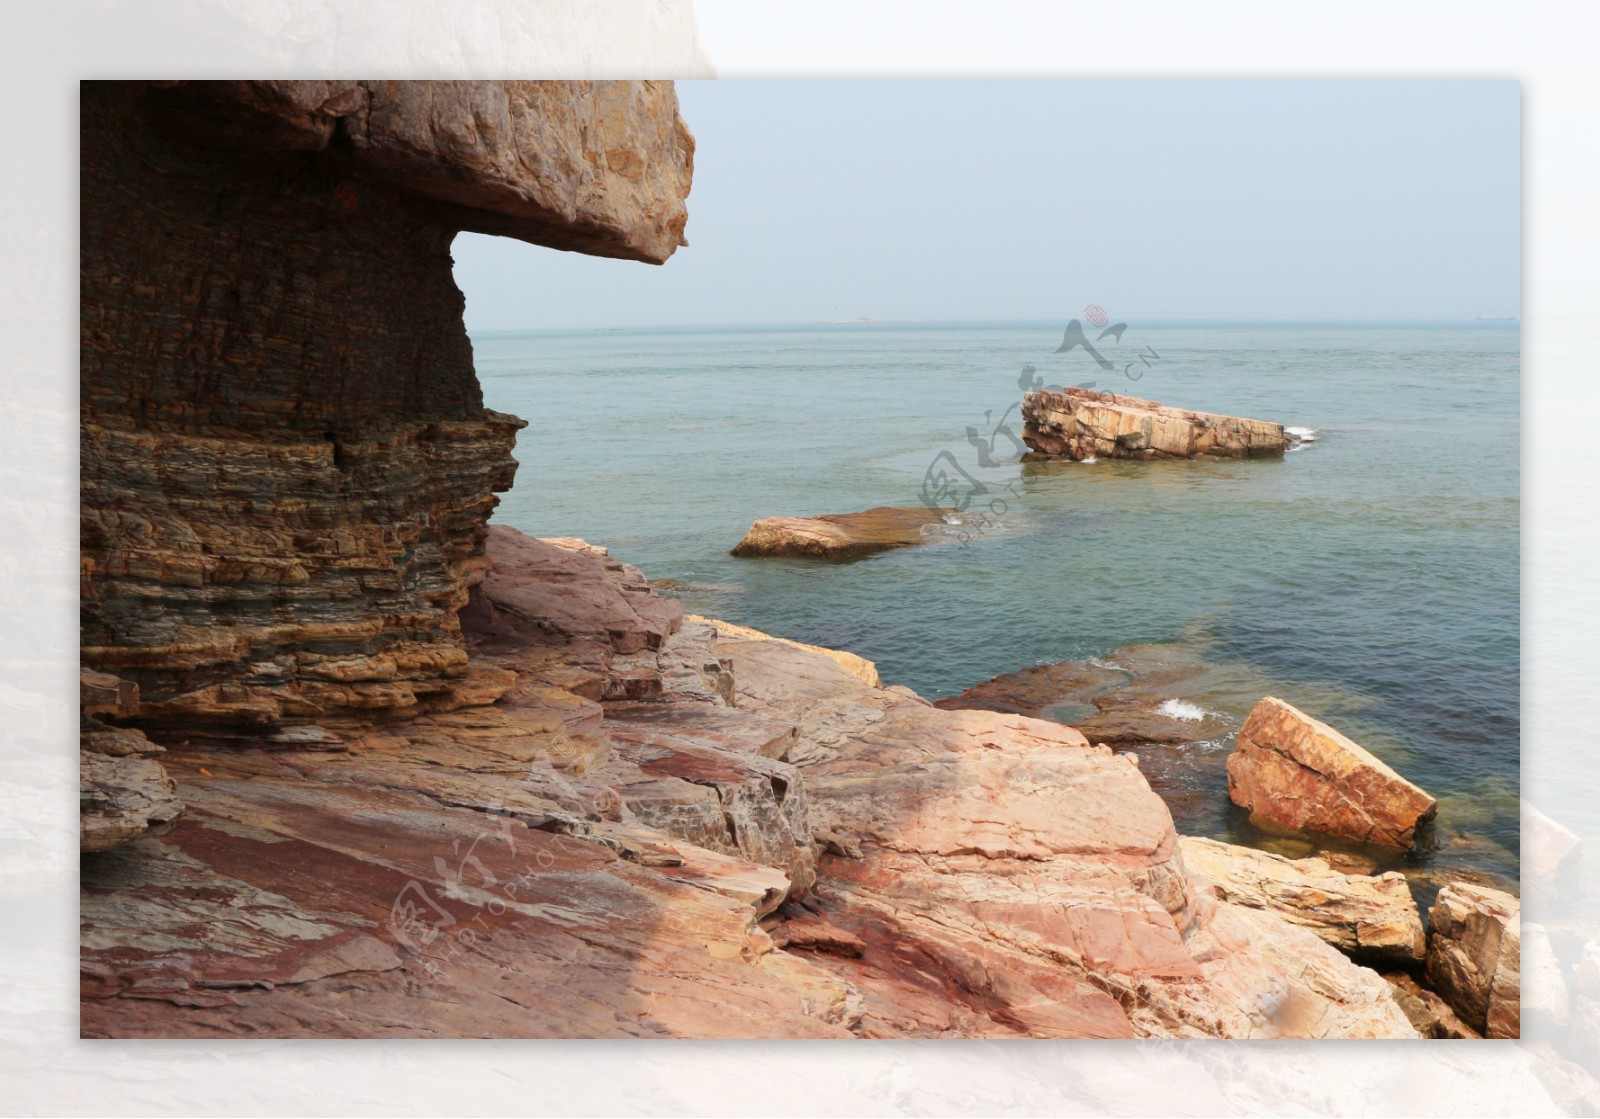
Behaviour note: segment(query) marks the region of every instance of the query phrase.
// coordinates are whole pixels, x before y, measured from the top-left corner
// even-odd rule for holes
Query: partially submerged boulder
[[[1520,901],[1501,891],[1465,883],[1452,883],[1442,889],[1429,913],[1431,928],[1427,951],[1426,978],[1463,1020],[1492,1040],[1520,1037]]]
[[[1437,801],[1343,734],[1270,695],[1257,704],[1239,732],[1228,765],[1229,794],[1233,802],[1249,810],[1252,822],[1269,831],[1296,833],[1320,833],[1380,846],[1409,849],[1416,845],[1419,829],[1436,815]]]
[[[1185,865],[1192,877],[1212,885],[1222,901],[1277,913],[1290,922],[1308,928],[1326,942],[1359,959],[1406,964],[1421,961],[1425,952],[1425,937],[1419,912],[1403,875],[1397,872],[1369,876],[1340,873],[1319,857],[1292,860],[1279,855],[1204,838],[1184,837],[1179,841]]]
[[[834,559],[849,559],[926,542],[928,537],[924,530],[929,526],[943,523],[944,511],[921,506],[907,507],[879,507],[856,513],[823,515],[811,518],[775,516],[755,521],[743,539],[732,551],[732,555],[744,557],[773,556],[804,556]]]
[[[1283,455],[1289,442],[1282,424],[1183,409],[1137,398],[1080,388],[1029,391],[1023,398],[1024,442],[1037,454],[1081,461],[1096,458],[1165,459],[1206,458],[1232,459]]]

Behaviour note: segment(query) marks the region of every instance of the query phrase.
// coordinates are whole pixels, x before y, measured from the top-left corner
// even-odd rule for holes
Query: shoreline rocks
[[[1058,391],[1041,389],[1025,393],[1021,410],[1024,419],[1023,442],[1037,455],[1082,461],[1095,458],[1154,459],[1231,459],[1282,456],[1289,443],[1282,424],[1171,407],[1151,401],[1087,389],[1069,388]]]
[[[995,712],[939,710],[905,688],[881,686],[861,662],[754,631],[657,612],[640,573],[579,541],[535,541],[498,528],[488,539],[492,569],[462,621],[476,671],[498,675],[499,699],[447,712],[319,719],[317,734],[214,737],[197,728],[150,728],[187,810],[169,832],[84,860],[81,904],[84,1036],[917,1037],[1416,1037],[1383,979],[1277,914],[1223,901],[1187,870],[1170,815],[1134,764],[1059,724]],[[542,616],[551,597],[563,597],[565,615]]]
[[[853,559],[897,548],[920,545],[928,541],[924,528],[944,523],[944,512],[922,506],[893,507],[886,506],[855,513],[823,515],[809,518],[774,516],[755,521],[731,554],[738,557],[798,556],[831,559]]]
[[[1230,798],[1250,812],[1252,822],[1268,831],[1330,835],[1378,846],[1409,849],[1417,845],[1419,829],[1434,819],[1438,802],[1346,736],[1271,695],[1258,703],[1237,735],[1235,748],[1227,762]]]
[[[1520,900],[1501,891],[1465,883],[1451,883],[1442,888],[1429,913],[1431,927],[1425,973],[1430,984],[1466,1023],[1490,1039],[1520,1038],[1521,997],[1520,992]]]
[[[1374,876],[1339,873],[1320,857],[1291,858],[1204,838],[1184,837],[1180,840],[1185,866],[1193,876],[1213,886],[1222,900],[1278,914],[1293,923],[1309,929],[1323,940],[1358,960],[1407,965],[1423,961],[1426,942],[1420,913],[1402,874],[1393,871]]]

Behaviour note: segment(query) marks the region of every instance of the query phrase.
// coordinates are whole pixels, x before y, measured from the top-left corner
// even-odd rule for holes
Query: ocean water
[[[1287,693],[1322,696],[1322,716],[1441,799],[1441,844],[1421,862],[1475,867],[1516,877],[1519,707],[1519,331],[1516,323],[1135,323],[1098,347],[1110,370],[1080,349],[1056,355],[1064,322],[828,325],[490,334],[473,338],[487,404],[530,420],[517,447],[521,470],[496,519],[537,535],[580,535],[674,587],[687,609],[872,658],[885,678],[934,699],[1027,665],[1111,654],[1133,643],[1186,641],[1218,660],[1243,664]],[[1267,419],[1314,431],[1316,439],[1278,462],[1021,464],[1002,424],[1021,435],[1019,376],[1027,364],[1045,384],[1083,384],[1185,407]],[[727,554],[754,518],[917,504],[931,468],[973,495],[962,528],[969,536],[844,564],[800,559],[737,559]],[[1211,831],[1236,839],[1246,830],[1223,806]],[[984,467],[966,429],[993,448]]]

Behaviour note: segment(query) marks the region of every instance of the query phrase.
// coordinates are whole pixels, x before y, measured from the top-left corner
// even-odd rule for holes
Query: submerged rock
[[[1270,695],[1259,702],[1238,733],[1235,748],[1228,760],[1229,793],[1233,802],[1249,810],[1252,822],[1267,830],[1331,835],[1373,845],[1407,849],[1416,846],[1419,828],[1433,818],[1437,801],[1344,735]]]
[[[1518,1038],[1520,1034],[1520,901],[1505,892],[1457,882],[1443,887],[1429,913],[1431,929],[1427,947],[1426,978],[1463,1020],[1489,1038]]]
[[[1393,872],[1372,876],[1339,873],[1320,857],[1295,859],[1203,838],[1185,837],[1180,841],[1185,865],[1192,876],[1213,886],[1222,900],[1275,913],[1311,931],[1325,941],[1358,959],[1405,964],[1420,962],[1425,955],[1425,937],[1420,913],[1402,874]]]
[[[1081,388],[1059,390],[1038,390],[1025,393],[1022,408],[1024,422],[1023,441],[1037,454],[1081,461],[1096,458],[1155,459],[1209,458],[1222,459],[1281,456],[1288,445],[1283,424],[1180,409],[1141,399]]]
[[[732,555],[744,557],[773,556],[803,556],[836,559],[850,559],[902,547],[918,545],[927,542],[926,526],[943,524],[943,511],[917,506],[913,507],[880,507],[856,513],[824,515],[810,518],[770,517],[755,521],[739,544],[732,549]]]

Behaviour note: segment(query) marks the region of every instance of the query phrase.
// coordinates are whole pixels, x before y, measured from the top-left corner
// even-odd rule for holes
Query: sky
[[[662,266],[589,257],[463,232],[453,246],[469,332],[813,322],[861,317],[890,321],[1062,319],[1096,303],[1118,319],[1464,319],[1520,313],[1520,87],[1513,81],[731,81],[677,82],[682,115],[698,140],[685,246]]]

